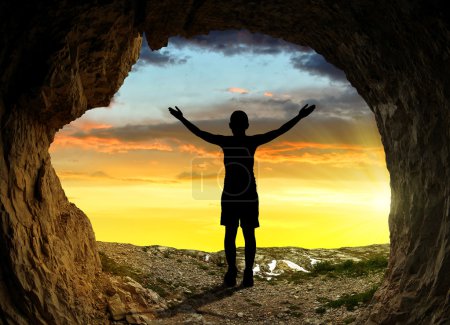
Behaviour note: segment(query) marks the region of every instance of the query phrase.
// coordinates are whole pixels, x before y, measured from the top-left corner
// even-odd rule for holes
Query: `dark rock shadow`
[[[166,318],[181,313],[193,313],[206,314],[206,312],[200,311],[198,309],[205,305],[209,304],[213,302],[218,301],[231,296],[236,292],[245,288],[241,286],[231,287],[227,287],[222,284],[209,288],[202,292],[190,295],[180,302],[176,304],[171,306],[163,311],[158,312],[157,315],[158,318]],[[214,315],[217,316],[224,317],[221,315]]]
[[[213,302],[218,301],[231,296],[238,291],[244,289],[244,286],[227,287],[222,284],[209,288],[202,292],[191,295],[178,303],[173,305],[166,309],[157,311],[153,310],[141,311],[130,311],[119,316],[136,315],[154,314],[157,318],[169,318],[181,313],[191,314],[195,313],[200,314],[207,314],[224,319],[226,316],[211,312],[197,310],[203,306]]]

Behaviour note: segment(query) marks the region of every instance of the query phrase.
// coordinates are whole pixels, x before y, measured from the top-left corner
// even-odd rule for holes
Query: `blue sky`
[[[319,99],[325,95],[338,96],[347,93],[355,93],[337,69],[326,63],[322,57],[310,49],[297,46],[259,34],[252,34],[246,31],[213,32],[207,36],[200,37],[208,46],[203,42],[176,37],[169,40],[168,46],[158,51],[151,51],[144,43],[139,60],[112,102],[113,110],[98,109],[87,112],[87,117],[97,120],[107,121],[115,125],[123,125],[127,123],[170,121],[166,107],[177,105],[186,111],[187,117],[192,112],[202,112],[218,106],[228,105],[243,108],[247,105],[251,108],[252,101],[260,99],[269,99],[264,94],[272,94],[272,99],[293,101],[298,104],[309,98]],[[281,116],[276,112],[277,106],[257,115],[261,117],[274,116]],[[368,114],[368,109],[362,100],[358,105]],[[247,93],[230,92],[232,88],[244,89]],[[236,39],[245,39],[246,43],[235,46]],[[192,115],[200,119],[203,113]]]

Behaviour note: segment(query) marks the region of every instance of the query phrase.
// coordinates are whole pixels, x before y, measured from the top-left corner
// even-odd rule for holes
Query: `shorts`
[[[222,192],[221,205],[221,219],[220,224],[224,226],[247,227],[255,228],[259,227],[259,203],[258,196],[256,192],[255,192],[250,195],[247,192],[247,195],[238,197],[229,196]]]

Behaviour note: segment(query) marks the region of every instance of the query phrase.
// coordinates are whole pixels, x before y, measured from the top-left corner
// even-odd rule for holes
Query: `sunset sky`
[[[228,125],[229,115],[236,109],[246,110],[250,120],[249,135],[261,133],[277,128],[296,115],[304,103],[316,104],[316,111],[279,139],[260,147],[256,153],[255,172],[260,200],[260,227],[256,232],[258,246],[298,246],[308,248],[353,246],[389,242],[388,219],[390,199],[389,179],[382,147],[373,114],[346,79],[345,74],[328,63],[315,51],[263,35],[240,31],[223,31],[188,39],[172,37],[167,47],[152,53],[144,41],[140,57],[109,107],[95,108],[59,131],[50,150],[53,163],[68,198],[84,211],[92,222],[97,240],[145,245],[162,245],[211,251],[222,250],[224,229],[220,224],[220,197],[223,174],[222,152],[219,147],[203,142],[192,134],[168,112],[167,107],[177,105],[187,118],[204,130],[218,134],[231,134]],[[238,245],[243,246],[242,234],[238,235]]]

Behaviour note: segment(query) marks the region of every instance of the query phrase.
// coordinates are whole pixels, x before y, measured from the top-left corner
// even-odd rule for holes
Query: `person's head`
[[[246,113],[240,110],[237,110],[232,113],[230,117],[229,127],[233,132],[235,134],[245,133],[245,131],[249,126],[248,117]]]

